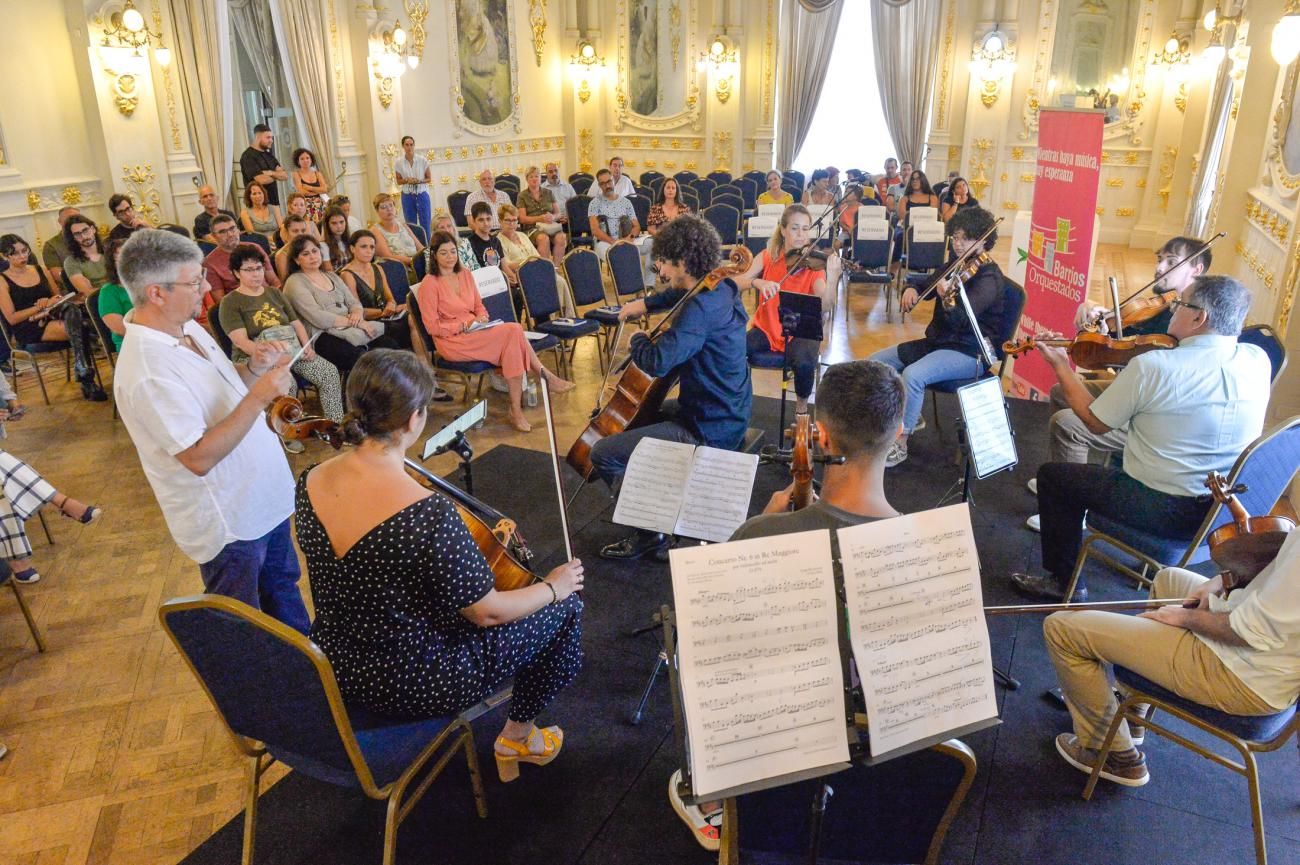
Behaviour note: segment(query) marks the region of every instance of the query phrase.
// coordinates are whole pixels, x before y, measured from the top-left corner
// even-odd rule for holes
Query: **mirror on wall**
[[[1287,99],[1286,122],[1281,151],[1283,165],[1287,173],[1293,175],[1300,175],[1300,112],[1295,111],[1295,92],[1294,77],[1292,75],[1290,93]]]
[[[686,56],[686,43],[682,36],[683,0],[627,0],[626,38],[627,108],[632,114],[650,118],[662,118],[679,114],[686,108],[688,77],[693,62]]]
[[[1129,93],[1130,75],[1129,64],[1133,56],[1140,0],[1063,0],[1057,16],[1050,77],[1048,84],[1049,102],[1052,106],[1071,108],[1095,108],[1105,110],[1107,125],[1124,119]]]

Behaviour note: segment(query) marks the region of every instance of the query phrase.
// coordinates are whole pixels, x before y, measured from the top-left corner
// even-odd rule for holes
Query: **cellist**
[[[590,456],[594,474],[613,486],[623,475],[634,448],[645,437],[732,450],[742,443],[751,414],[752,390],[745,345],[745,329],[748,318],[735,281],[723,278],[714,288],[698,292],[684,303],[669,328],[652,341],[643,333],[633,333],[630,345],[631,360],[651,376],[679,375],[680,389],[678,401],[666,403],[661,421],[603,438],[592,447]],[[672,308],[721,262],[721,241],[715,229],[699,217],[683,215],[662,226],[654,236],[651,256],[670,289],[624,305],[619,314],[623,321]],[[665,555],[670,541],[664,534],[641,530],[601,549],[602,558],[635,559],[648,554]]]
[[[883,484],[887,454],[902,425],[906,395],[901,376],[885,364],[867,359],[834,364],[824,374],[818,390],[818,423],[825,436],[820,449],[827,455],[844,457],[844,463],[826,465],[821,497],[802,510],[789,511],[793,485],[774,494],[762,514],[752,518],[738,528],[730,540],[741,540],[822,529],[836,529],[900,515],[887,499]],[[670,803],[700,844],[710,850],[718,850],[722,803],[704,803],[699,806],[687,806],[677,793],[677,776],[669,784]]]

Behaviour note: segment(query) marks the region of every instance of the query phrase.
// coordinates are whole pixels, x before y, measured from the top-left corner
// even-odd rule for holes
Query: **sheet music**
[[[637,443],[624,475],[613,517],[614,523],[717,542],[726,541],[747,518],[758,461],[757,456],[690,444],[646,438]]]
[[[674,533],[682,536],[717,542],[727,541],[739,526],[747,519],[758,462],[758,455],[701,446],[695,450],[684,499]]]
[[[982,478],[1015,465],[1018,458],[1001,388],[1000,378],[988,378],[957,390],[965,426],[968,444],[977,477]]]
[[[676,548],[670,554],[677,627],[679,672],[691,755],[692,785],[695,796],[707,796],[748,783],[849,760],[844,712],[843,677],[837,635],[837,607],[828,531],[815,531],[715,545]]]
[[[673,533],[682,505],[683,494],[694,457],[695,445],[645,438],[636,444],[623,477],[612,522],[653,531]]]
[[[957,505],[841,529],[837,533],[845,584],[852,647],[863,689],[873,758],[997,716],[989,638],[983,612],[978,560],[967,505]]]

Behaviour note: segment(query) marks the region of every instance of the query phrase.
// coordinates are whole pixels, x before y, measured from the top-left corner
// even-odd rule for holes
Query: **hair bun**
[[[341,432],[345,443],[352,445],[360,444],[367,436],[366,426],[356,412],[350,412],[345,415],[341,425]]]

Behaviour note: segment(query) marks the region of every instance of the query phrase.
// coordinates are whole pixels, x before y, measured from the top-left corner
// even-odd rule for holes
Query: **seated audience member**
[[[286,211],[285,216],[281,223],[280,232],[278,236],[279,246],[284,246],[292,239],[288,231],[288,225],[289,219],[296,216],[302,219],[308,225],[308,233],[319,241],[321,237],[318,225],[309,218],[307,197],[301,193],[294,192],[289,194],[286,203]]]
[[[498,221],[501,227],[496,237],[502,252],[501,266],[510,284],[518,284],[518,268],[526,261],[537,256],[535,248],[526,236],[518,232],[519,218],[517,207],[511,205],[501,205],[498,209]]]
[[[920,171],[910,171],[907,176],[906,192],[897,196],[896,213],[897,220],[894,237],[894,247],[890,269],[891,275],[896,274],[901,267],[904,244],[904,232],[909,224],[908,217],[909,209],[915,207],[932,207],[938,209],[939,201],[933,192],[924,173]]]
[[[219,304],[220,325],[233,344],[233,362],[243,363],[256,354],[256,342],[277,342],[291,358],[310,338],[292,304],[275,288],[266,283],[268,269],[263,252],[254,244],[240,244],[229,257],[229,266],[237,277],[237,285]],[[310,382],[316,387],[323,413],[333,421],[343,422],[343,410],[341,379],[337,368],[309,347],[292,367],[293,372]]]
[[[334,196],[331,200],[331,204],[335,205],[343,212],[347,219],[349,236],[354,232],[360,230],[365,227],[361,220],[352,214],[351,209],[351,201],[349,196],[340,193]]]
[[[1300,532],[1292,532],[1271,564],[1250,582],[1222,597],[1222,577],[1209,578],[1176,567],[1159,570],[1150,596],[1163,599],[1188,598],[1193,607],[1169,605],[1136,615],[1102,611],[1057,612],[1045,619],[1044,638],[1071,715],[1073,733],[1060,733],[1055,740],[1056,751],[1074,768],[1090,774],[1118,705],[1112,683],[1112,664],[1119,664],[1186,699],[1232,715],[1258,716],[1278,713],[1295,703],[1300,681]],[[1099,777],[1129,787],[1143,786],[1150,779],[1144,756],[1136,747],[1143,732],[1122,721]]]
[[[956,170],[950,170],[944,180],[933,185],[933,191],[935,195],[939,197],[942,203],[945,196],[945,192],[951,187],[952,182],[960,176],[960,172]]]
[[[490,224],[489,229],[494,231],[500,228],[496,213],[501,204],[512,204],[509,193],[495,188],[495,179],[490,169],[483,169],[478,176],[479,188],[468,195],[465,201],[466,212],[471,212],[472,207],[479,202],[489,204]]]
[[[326,209],[322,222],[323,244],[329,252],[328,256],[334,270],[344,267],[350,259],[350,242],[351,232],[348,227],[348,219],[341,209],[332,202]]]
[[[828,257],[826,271],[817,271],[802,265],[792,274],[787,270],[787,253],[800,251],[808,245],[811,217],[804,205],[787,206],[766,248],[753,261],[746,273],[734,279],[741,289],[755,288],[757,295],[756,308],[746,338],[747,357],[751,363],[761,352],[786,352],[786,344],[781,321],[779,293],[784,292],[816,295],[822,302],[824,311],[828,312],[833,296],[828,287],[837,284],[840,268],[837,256]],[[792,336],[789,353],[794,375],[797,413],[807,412],[820,357],[820,342]]]
[[[885,161],[885,173],[876,179],[875,184],[877,199],[885,206],[892,209],[896,203],[890,191],[891,187],[900,184],[901,180],[899,173],[899,161],[892,157]]]
[[[780,172],[772,170],[766,173],[766,190],[758,195],[756,200],[758,205],[771,204],[780,204],[786,206],[793,204],[794,200],[790,193],[783,190],[781,185],[783,178]]]
[[[520,222],[540,256],[558,262],[563,259],[567,246],[567,235],[563,230],[561,210],[551,191],[541,185],[539,169],[530,165],[525,174],[526,187],[520,191],[517,200]]]
[[[81,215],[76,207],[63,207],[58,212],[57,216],[59,231],[49,238],[42,247],[42,262],[52,281],[57,284],[61,281],[63,270],[63,263],[70,253],[63,232],[63,228],[69,218]]]
[[[900,428],[906,396],[902,381],[895,371],[877,362],[862,360],[834,364],[825,371],[818,395],[818,421],[826,433],[825,454],[845,457],[841,465],[828,464],[818,499],[798,512],[789,510],[793,485],[773,494],[763,513],[748,520],[735,531],[729,540],[745,540],[791,533],[848,527],[900,515],[888,501],[883,484],[886,455]],[[721,802],[707,802],[688,807],[676,793],[680,773],[675,773],[669,785],[669,800],[678,816],[685,822],[700,845],[715,852],[719,847],[721,820]]]
[[[616,156],[610,159],[608,165],[614,184],[614,191],[617,195],[625,197],[635,195],[635,186],[631,178],[623,174],[624,163],[621,157]]]
[[[115,194],[109,197],[108,206],[110,211],[117,220],[117,225],[109,232],[108,239],[125,239],[135,231],[149,226],[143,217],[134,210],[133,204],[129,196],[122,194]]]
[[[284,227],[290,243],[295,239],[301,236],[312,237],[309,224],[303,216],[291,215],[285,220]],[[273,258],[274,270],[280,281],[286,280],[290,272],[290,257],[288,249],[289,244],[287,243],[277,250]],[[320,245],[322,257],[328,265],[328,249]]]
[[[986,372],[978,338],[960,303],[951,310],[944,307],[941,296],[952,287],[948,281],[938,287],[934,297],[932,318],[923,338],[901,343],[878,352],[871,357],[900,371],[907,391],[907,401],[902,430],[887,458],[887,466],[894,467],[908,458],[907,441],[921,417],[926,386],[942,381],[974,378]],[[1004,308],[1003,276],[995,262],[983,265],[963,284],[980,333],[990,342],[997,339]],[[979,238],[994,225],[993,215],[979,207],[958,212],[947,224],[953,255],[959,256],[969,251]],[[918,304],[918,291],[910,286],[904,290],[900,304],[905,313]],[[996,230],[985,240],[984,249],[992,249],[998,236]]]
[[[1263,349],[1237,340],[1251,301],[1250,292],[1236,280],[1222,276],[1200,276],[1193,280],[1177,301],[1167,332],[1180,341],[1176,348],[1145,353],[1132,359],[1102,393],[1094,398],[1079,380],[1064,349],[1040,345],[1038,349],[1061,383],[1063,398],[1080,421],[1096,435],[1127,427],[1122,469],[1098,465],[1048,462],[1039,467],[1036,486],[1040,511],[1042,559],[1047,575],[1013,574],[1016,590],[1035,597],[1062,597],[1082,543],[1082,524],[1086,513],[1096,512],[1135,528],[1168,537],[1191,537],[1214,503],[1203,485],[1209,471],[1227,473],[1240,453],[1262,430],[1271,388],[1271,366]],[[1077,600],[1087,596],[1082,580],[1074,593]],[[962,211],[954,220],[979,211]]]
[[[443,232],[454,238],[458,238],[457,245],[458,256],[462,266],[471,271],[479,269],[480,265],[477,259],[467,237],[461,237],[455,225],[453,218],[444,210],[435,211],[433,222],[433,233]],[[435,271],[434,256],[434,250],[430,245],[421,252],[425,265],[424,273],[427,274]]]
[[[7,451],[0,450],[0,554],[12,571],[15,582],[26,584],[39,582],[40,575],[31,561],[33,551],[25,530],[25,522],[34,517],[43,506],[52,502],[64,516],[85,524],[93,523],[103,513],[102,508],[85,504],[57,491],[33,468]],[[9,407],[0,413],[15,420],[21,415],[22,409],[7,381],[0,377],[0,398],[5,400]]]
[[[546,177],[541,186],[551,193],[559,210],[561,224],[567,223],[567,216],[566,203],[569,198],[573,197],[576,193],[572,185],[566,181],[560,176],[558,164],[552,161],[545,166]]]
[[[600,169],[596,178],[599,194],[592,197],[588,211],[590,228],[596,240],[595,251],[603,262],[610,245],[622,238],[635,239],[641,231],[632,202],[615,192],[612,174],[608,169]]]
[[[669,177],[663,180],[657,200],[650,209],[647,220],[647,229],[650,235],[654,236],[663,225],[681,215],[692,213],[691,209],[680,196],[679,184],[675,178]]]
[[[211,235],[210,223],[217,215],[226,215],[236,219],[235,213],[218,206],[218,197],[214,189],[209,185],[204,185],[198,189],[199,202],[203,208],[195,218],[193,225],[194,239],[215,242]]]
[[[0,275],[0,313],[4,316],[15,345],[19,347],[40,342],[68,342],[72,351],[76,375],[84,399],[91,401],[105,401],[107,396],[95,379],[91,324],[87,321],[84,304],[70,300],[54,306],[58,296],[44,271],[32,261],[31,247],[16,234],[0,235],[0,254],[8,265]],[[74,240],[80,239],[79,231],[93,231],[93,224],[74,227],[72,234]],[[71,217],[69,225],[84,217]],[[74,257],[69,255],[68,262],[74,261]],[[85,276],[76,277],[84,282]]]
[[[108,330],[116,351],[120,352],[125,331],[125,316],[134,307],[129,294],[120,281],[116,265],[118,256],[125,241],[116,239],[107,245],[105,254],[108,279],[99,291],[97,300],[99,316]]]
[[[87,217],[78,215],[70,217],[65,221],[63,231],[65,244],[70,253],[63,263],[64,275],[78,294],[87,297],[102,286],[107,279],[103,245],[96,224]]]
[[[418,298],[422,323],[434,341],[439,356],[452,361],[480,360],[500,367],[508,385],[511,405],[509,412],[510,423],[519,431],[527,432],[532,429],[522,412],[522,395],[525,372],[544,377],[553,393],[564,393],[575,386],[551,372],[538,359],[519,324],[507,322],[485,329],[475,329],[475,325],[490,321],[471,274],[459,261],[454,237],[439,231],[432,241],[435,268],[419,283]]]
[[[835,194],[829,187],[829,173],[824,169],[817,169],[812,172],[811,178],[804,193],[802,203],[806,205],[829,205],[834,202]]]
[[[310,223],[320,225],[324,214],[324,194],[328,193],[330,186],[329,180],[318,167],[318,161],[313,152],[306,148],[299,147],[293,152],[292,161],[294,168],[290,175],[295,192],[304,196],[306,207],[306,216]]]
[[[840,186],[840,172],[838,168],[834,166],[829,166],[825,169],[828,177],[828,188],[833,191]]]
[[[1106,455],[1123,452],[1127,436],[1126,428],[1116,428],[1102,434],[1096,434],[1070,409],[1061,384],[1057,383],[1050,388],[1050,402],[1053,412],[1049,426],[1049,462],[1072,463],[1087,463],[1094,454]],[[1156,292],[1163,295],[1173,291],[1176,298],[1198,277],[1206,272],[1212,260],[1211,250],[1206,249],[1190,260],[1182,260],[1203,245],[1201,241],[1186,237],[1175,237],[1165,243],[1157,253],[1155,276],[1163,278],[1153,287]],[[1133,325],[1123,322],[1125,336],[1166,333],[1172,317],[1172,306],[1147,321]],[[1104,316],[1112,310],[1084,299],[1076,313],[1076,326],[1082,331],[1085,326],[1098,327],[1106,333]],[[1081,377],[1080,383],[1094,399],[1112,383],[1112,377]],[[1040,531],[1040,516],[1034,513],[1025,523],[1033,531]],[[1037,480],[1030,481],[1031,492],[1037,492]]]
[[[939,214],[942,221],[947,222],[957,212],[961,209],[979,207],[979,202],[970,192],[968,181],[961,177],[956,177],[951,180],[946,191],[943,195],[936,194],[940,200],[940,210]]]
[[[349,413],[343,436],[357,446],[303,473],[297,482],[295,530],[306,561],[317,612],[310,636],[330,660],[346,703],[392,718],[448,717],[476,704],[513,678],[513,692],[505,723],[494,745],[499,777],[504,783],[516,779],[520,763],[547,765],[559,754],[565,737],[559,727],[537,728],[535,719],[577,674],[582,662],[581,631],[583,565],[576,559],[560,565],[534,585],[506,592],[495,589],[493,573],[449,498],[423,487],[405,472],[403,457],[423,433],[435,384],[431,370],[408,352],[375,351],[361,360],[348,381]]]
[[[322,269],[319,244],[311,237],[301,236],[294,239],[288,247],[289,275],[285,283],[285,292],[299,317],[306,324],[309,337],[320,333],[314,345],[316,351],[346,376],[360,357],[371,347],[396,347],[395,343],[385,335],[381,323],[366,320],[362,306],[336,274]]]
[[[398,219],[398,203],[392,195],[387,193],[380,193],[373,199],[373,206],[380,220],[372,227],[376,237],[377,254],[379,258],[399,261],[408,269],[408,279],[414,277],[413,262],[424,246],[405,223]]]
[[[401,348],[409,350],[412,345],[409,324],[403,314],[408,310],[405,303],[399,304],[395,302],[384,271],[376,262],[376,242],[374,233],[365,228],[351,235],[348,264],[340,270],[336,270],[349,290],[362,305],[364,318],[371,321],[379,321],[387,335]],[[381,320],[396,316],[394,320]]]
[[[278,205],[268,204],[266,190],[259,184],[254,183],[245,187],[243,198],[244,206],[240,214],[240,222],[243,232],[261,234],[275,245],[279,244],[282,219]]]
[[[238,275],[234,272],[230,257],[241,245],[239,229],[233,218],[223,214],[213,219],[211,229],[217,245],[204,259],[210,291],[204,296],[204,307],[205,313],[221,301],[225,295],[235,290],[238,283]],[[271,260],[260,247],[256,247],[261,254],[266,271],[263,282],[272,288],[280,289],[281,281],[273,270]],[[202,321],[206,316],[201,316]]]
[[[835,234],[833,245],[837,250],[847,241],[851,246],[856,225],[857,211],[863,199],[863,188],[856,185],[849,185],[845,189],[839,212],[839,229]]]
[[[504,259],[504,250],[498,237],[492,233],[491,226],[493,220],[499,222],[499,218],[491,212],[493,206],[481,201],[475,203],[470,210],[470,224],[472,231],[463,241],[468,248],[475,262],[474,270],[483,267],[501,266]]]

